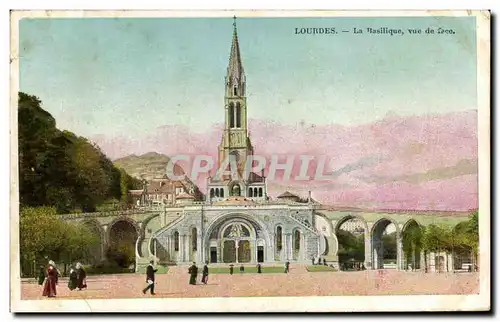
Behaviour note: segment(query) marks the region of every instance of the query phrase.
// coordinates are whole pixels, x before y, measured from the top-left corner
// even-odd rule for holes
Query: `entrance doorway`
[[[264,247],[262,246],[258,246],[257,253],[257,261],[260,263],[264,262]]]
[[[215,247],[211,247],[210,250],[210,262],[213,263],[217,263],[217,248]]]

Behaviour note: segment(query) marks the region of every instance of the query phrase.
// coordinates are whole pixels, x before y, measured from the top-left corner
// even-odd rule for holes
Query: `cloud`
[[[477,160],[463,159],[453,166],[436,168],[420,173],[395,176],[382,176],[360,177],[357,178],[368,183],[382,184],[401,181],[413,184],[418,184],[430,181],[449,179],[465,175],[473,174],[477,174],[478,169]]]
[[[348,173],[354,171],[363,169],[363,168],[372,166],[380,163],[386,161],[386,157],[376,156],[368,156],[370,157],[365,157],[360,159],[353,163],[348,164],[345,166],[337,170],[331,172],[331,176],[335,177],[333,178],[338,178],[340,175]]]

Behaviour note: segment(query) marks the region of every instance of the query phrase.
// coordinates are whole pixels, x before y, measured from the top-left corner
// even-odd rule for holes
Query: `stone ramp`
[[[175,276],[184,276],[188,275],[188,270],[190,265],[176,265],[172,266],[169,266],[168,274]],[[296,264],[290,263],[290,273],[294,274],[299,273],[297,274],[308,273],[307,268],[306,270],[307,265],[303,264]],[[210,268],[217,267],[228,267],[228,265],[218,264],[209,265]],[[274,264],[267,264],[267,266],[271,266],[275,267],[276,266],[284,268],[284,264],[278,263]],[[201,272],[203,265],[198,265],[199,272]],[[235,266],[235,271],[237,271],[239,267]],[[265,269],[266,264],[264,264]]]

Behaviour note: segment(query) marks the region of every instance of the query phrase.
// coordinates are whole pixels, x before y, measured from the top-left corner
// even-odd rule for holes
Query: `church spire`
[[[226,83],[240,88],[244,88],[245,79],[244,70],[242,64],[237,32],[236,23],[236,15],[233,18],[233,36],[229,61],[226,78]]]

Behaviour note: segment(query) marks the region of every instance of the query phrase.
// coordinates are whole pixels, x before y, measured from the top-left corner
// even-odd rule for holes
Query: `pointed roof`
[[[285,198],[300,198],[297,195],[293,194],[288,191],[285,191],[285,192],[281,194],[278,196],[277,197],[278,199]]]
[[[236,23],[236,18],[234,15],[233,30],[233,36],[230,55],[229,60],[227,71],[227,81],[231,82],[233,78],[237,78],[238,82],[243,81],[245,77],[244,74],[244,70],[242,64],[237,32]]]

